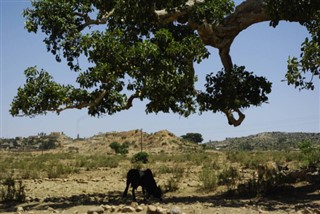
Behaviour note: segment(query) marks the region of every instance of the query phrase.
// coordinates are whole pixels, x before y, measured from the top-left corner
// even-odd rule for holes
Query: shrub
[[[199,175],[199,179],[202,184],[201,189],[208,191],[212,191],[216,190],[217,186],[217,176],[215,172],[211,169],[206,167],[204,167],[200,173]]]
[[[218,176],[220,186],[221,185],[225,185],[229,188],[235,185],[240,176],[238,170],[234,167],[230,166],[229,168],[225,168]]]
[[[166,172],[168,173],[172,173],[172,178],[171,176],[167,182],[166,181],[165,187],[165,191],[168,192],[173,192],[178,190],[179,189],[179,185],[185,169],[183,166],[175,164],[172,168],[162,168],[168,171]]]
[[[160,174],[172,173],[173,172],[173,168],[170,167],[166,165],[162,165],[160,167],[159,165],[157,172],[158,170],[159,175]]]
[[[122,144],[118,144],[120,143],[114,141],[114,143],[113,141],[110,145],[110,148],[114,150],[116,154],[126,154],[128,153],[129,143],[130,142],[126,142]]]
[[[61,163],[52,163],[48,165],[48,167],[47,174],[48,178],[59,178],[71,173],[74,172],[73,168],[69,166],[66,166]]]
[[[136,154],[132,157],[131,162],[134,163],[139,163],[137,162],[143,163],[147,163],[150,161],[148,160],[149,156],[148,153],[144,152],[140,152]]]
[[[238,184],[237,189],[237,193],[243,197],[248,197],[250,198],[255,197],[260,194],[260,191],[262,191],[257,182],[256,179],[250,178],[247,182],[242,184]]]
[[[247,183],[239,184],[237,188],[237,191],[239,195],[248,197],[265,196],[278,195],[279,191],[283,191],[284,186],[284,182],[280,179],[270,178],[266,180],[257,180],[253,178],[252,178],[247,181]]]
[[[179,189],[178,185],[179,187],[179,180],[173,177],[170,177],[168,181],[166,182],[165,187],[165,191],[168,192],[174,192],[178,190]]]
[[[54,140],[47,140],[49,141],[45,141],[41,142],[40,149],[43,150],[45,150],[54,149],[58,146],[56,145]]]
[[[114,155],[110,156],[98,154],[94,155],[86,156],[82,155],[78,155],[75,161],[75,164],[74,164],[76,168],[82,167],[87,168],[87,170],[99,168],[97,167],[105,167],[116,168],[119,164],[123,157],[122,156]]]
[[[23,169],[20,174],[21,178],[24,179],[38,179],[40,178],[40,174],[39,170],[35,169],[31,169],[27,168],[25,169]]]
[[[23,185],[21,179],[19,182],[17,186],[16,187],[16,182],[11,175],[5,179],[4,180],[1,184],[0,194],[1,202],[12,202],[10,201],[24,202],[26,197],[25,192],[25,186]]]
[[[220,170],[221,168],[221,167],[217,160],[213,160],[210,162],[203,162],[203,167],[206,168],[210,168],[212,170]]]
[[[304,163],[307,167],[313,166],[317,166],[320,162],[320,150],[319,148],[315,148],[312,144],[310,140],[305,140],[298,145],[298,146],[302,155],[302,159]]]

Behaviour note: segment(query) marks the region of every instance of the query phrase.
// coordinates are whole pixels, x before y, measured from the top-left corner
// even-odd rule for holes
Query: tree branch
[[[224,109],[226,110],[221,111],[226,114],[228,121],[229,125],[233,125],[235,127],[239,126],[243,121],[245,119],[245,115],[238,109],[233,109],[235,110],[229,109]],[[238,119],[235,119],[233,113],[233,111],[237,113],[239,117]]]
[[[95,25],[106,24],[108,19],[108,18],[112,16],[114,12],[114,9],[104,14],[101,19],[91,19],[88,14],[84,14],[76,12],[75,11],[75,15],[80,17],[84,19],[85,22],[79,28],[80,31],[91,25]]]
[[[133,100],[140,97],[139,92],[137,92],[133,94],[128,98],[127,103],[127,104],[121,109],[126,110],[132,107],[133,105]]]
[[[191,26],[198,31],[201,38],[206,45],[210,45],[219,49],[226,47],[231,45],[234,39],[241,31],[254,24],[261,22],[271,20],[266,10],[263,0],[247,0],[242,3],[236,7],[234,12],[228,16],[225,17],[221,23],[217,25],[205,23],[198,25],[192,22]]]
[[[206,0],[188,0],[185,4],[185,6],[183,10],[181,10],[177,8],[173,9],[172,12],[168,12],[166,9],[160,10],[156,10],[155,13],[157,16],[159,20],[159,22],[164,23],[170,23],[176,20],[180,17],[186,15],[191,8],[196,4],[204,2]]]
[[[105,90],[103,90],[101,94],[92,102],[86,103],[81,103],[73,105],[69,105],[64,107],[58,108],[50,109],[50,111],[54,111],[58,114],[63,111],[69,109],[80,109],[90,107],[88,108],[93,107],[101,103],[102,99],[107,95],[107,91]],[[129,97],[126,104],[118,109],[119,111],[121,110],[125,110],[130,109],[133,105],[133,100],[137,98],[140,98],[140,93],[138,92],[136,92]]]
[[[50,111],[56,111],[58,115],[59,114],[63,111],[69,109],[80,109],[88,107],[92,107],[98,105],[107,94],[107,91],[105,90],[103,90],[101,94],[92,102],[86,103],[81,103],[73,105],[66,106],[61,108],[53,109]]]

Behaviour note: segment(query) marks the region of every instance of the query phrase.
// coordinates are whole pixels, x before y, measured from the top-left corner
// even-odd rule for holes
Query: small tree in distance
[[[129,144],[126,142],[122,144],[118,144],[120,143],[113,141],[115,142],[113,142],[109,145],[111,149],[113,149],[114,150],[116,154],[127,154],[128,152],[128,150]]]
[[[198,144],[202,142],[203,140],[202,135],[199,133],[187,133],[186,135],[182,135],[181,138],[184,138],[182,139],[187,140]]]
[[[131,160],[132,163],[143,163],[145,164],[149,162],[149,156],[147,152],[139,152],[133,156]]]

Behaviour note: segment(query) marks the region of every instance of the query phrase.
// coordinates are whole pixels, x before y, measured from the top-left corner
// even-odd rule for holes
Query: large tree
[[[230,125],[239,126],[245,117],[241,109],[260,105],[268,100],[267,96],[271,91],[271,83],[264,77],[257,76],[246,70],[244,66],[234,65],[230,53],[230,48],[235,38],[243,30],[257,23],[269,21],[271,27],[276,27],[281,20],[297,22],[306,27],[311,36],[302,41],[300,58],[292,57],[288,59],[287,81],[296,87],[314,89],[313,77],[319,78],[320,53],[319,49],[320,21],[320,0],[247,0],[236,6],[232,0],[63,0],[33,0],[32,7],[24,10],[23,14],[26,19],[26,30],[36,33],[40,30],[47,35],[44,41],[48,51],[52,53],[58,62],[66,61],[72,71],[77,72],[78,76],[74,83],[63,85],[55,82],[48,72],[32,67],[25,69],[26,81],[24,86],[19,88],[11,106],[10,114],[31,116],[52,111],[59,114],[62,110],[87,108],[90,115],[112,114],[132,107],[134,99],[147,100],[146,112],[172,112],[187,116],[197,111],[224,112]],[[209,56],[208,46],[218,49],[223,68],[215,73],[208,74],[206,78],[205,90],[201,91],[195,88],[196,76],[193,66]],[[81,57],[87,58],[89,67],[81,67],[78,60]]]

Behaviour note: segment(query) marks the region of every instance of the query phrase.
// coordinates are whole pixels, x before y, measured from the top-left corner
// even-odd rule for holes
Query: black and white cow
[[[143,195],[145,200],[150,197],[150,195],[161,200],[162,200],[162,192],[159,186],[157,186],[152,173],[150,169],[145,170],[131,169],[130,169],[127,174],[126,188],[123,194],[123,198],[127,196],[127,192],[131,183],[133,200],[136,201],[135,194],[135,190],[140,186],[142,187]]]

